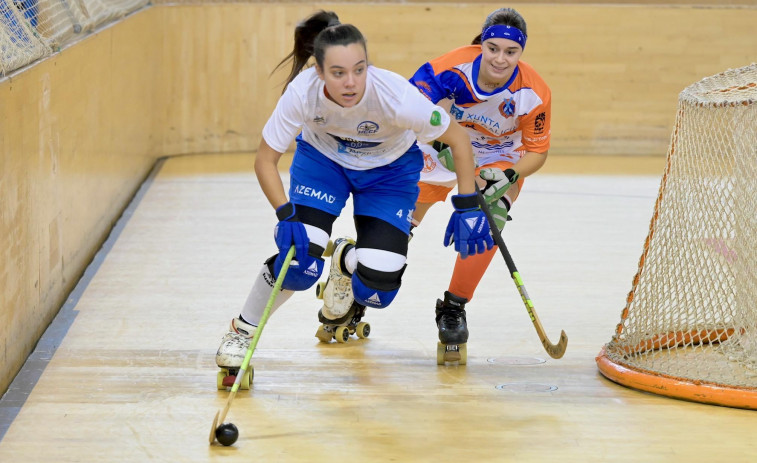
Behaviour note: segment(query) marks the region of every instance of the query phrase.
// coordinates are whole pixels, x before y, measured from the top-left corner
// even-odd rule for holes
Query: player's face
[[[346,46],[337,45],[328,47],[325,52],[323,64],[323,68],[317,67],[318,76],[324,80],[328,98],[343,107],[351,107],[360,102],[365,92],[368,63],[365,48],[359,43],[353,43]]]
[[[486,39],[482,44],[482,57],[480,71],[485,81],[503,84],[511,77],[524,49],[516,42],[508,39],[500,38]]]

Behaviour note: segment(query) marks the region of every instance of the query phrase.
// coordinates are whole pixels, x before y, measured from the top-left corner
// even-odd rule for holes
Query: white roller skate
[[[217,364],[221,369],[217,375],[217,387],[220,391],[234,385],[238,373],[243,362],[255,331],[256,327],[245,322],[238,318],[234,318],[231,322],[229,331],[223,338],[216,355],[216,360]],[[248,365],[240,384],[240,389],[249,389],[253,379],[254,371],[252,365]]]
[[[366,307],[354,301],[352,306],[344,316],[334,320],[326,318],[320,309],[318,316],[319,320],[322,324],[317,331],[315,335],[321,342],[327,343],[334,339],[339,343],[345,343],[349,340],[349,336],[353,334],[362,339],[368,337],[370,333],[370,323],[360,321],[365,313]]]
[[[324,255],[331,256],[331,262],[328,279],[324,282],[319,282],[316,288],[316,294],[318,298],[323,300],[323,306],[319,313],[319,320],[322,324],[315,335],[323,342],[329,342],[332,338],[342,343],[349,339],[350,334],[355,334],[362,339],[370,334],[370,327],[367,323],[359,322],[365,311],[365,307],[355,302],[352,290],[352,277],[342,266],[343,256],[356,245],[352,238],[338,238],[328,246]]]

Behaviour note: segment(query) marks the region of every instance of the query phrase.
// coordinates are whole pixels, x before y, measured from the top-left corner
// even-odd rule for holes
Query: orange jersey
[[[546,152],[550,146],[551,91],[545,82],[532,67],[523,61],[519,62],[509,81],[502,86],[490,92],[483,91],[477,84],[481,59],[481,49],[477,44],[456,49],[424,64],[409,81],[434,103],[449,98],[453,102],[450,111],[452,118],[465,128],[471,139],[471,143],[479,165],[484,165],[499,161],[517,162],[524,151]]]

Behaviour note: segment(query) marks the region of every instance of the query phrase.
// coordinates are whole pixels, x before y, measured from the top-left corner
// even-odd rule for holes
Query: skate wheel
[[[323,296],[326,285],[326,282],[319,282],[316,287],[316,295],[317,299],[323,299]]]
[[[437,345],[437,365],[444,365],[445,361],[444,358],[446,350],[445,346],[440,342]]]
[[[467,344],[461,344],[457,345],[453,344],[446,345],[440,342],[437,344],[437,365],[443,365],[446,363],[458,363],[459,365],[463,365],[467,364]]]
[[[222,368],[217,375],[217,390],[224,390],[233,387],[237,379],[238,369],[234,369]],[[248,370],[245,371],[240,383],[239,389],[249,390],[253,380],[254,374],[254,369],[252,365],[249,365]]]
[[[229,376],[229,373],[227,369],[221,369],[217,374],[217,389],[219,390],[223,390],[227,389],[224,383],[225,378]]]
[[[253,380],[254,373],[254,369],[252,365],[249,365],[247,370],[242,378],[239,389],[249,390]]]
[[[368,337],[370,333],[370,324],[366,322],[360,322],[357,326],[355,332],[358,337],[359,338],[363,339]]]
[[[458,346],[459,350],[459,359],[458,361],[459,365],[466,365],[467,363],[467,344],[462,344]]]
[[[339,326],[335,331],[334,337],[337,341],[339,343],[345,343],[348,341],[350,334],[349,329],[345,326]]]
[[[322,325],[321,326],[317,331],[315,335],[319,340],[321,342],[325,343],[329,343],[333,337],[332,333],[326,331],[325,327],[326,326]]]

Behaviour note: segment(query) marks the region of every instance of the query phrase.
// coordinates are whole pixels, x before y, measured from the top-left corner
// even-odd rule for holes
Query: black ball
[[[230,446],[234,444],[237,440],[239,435],[237,427],[232,423],[224,423],[216,428],[215,435],[218,441],[224,446]]]

